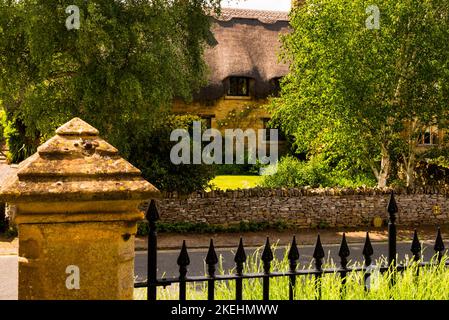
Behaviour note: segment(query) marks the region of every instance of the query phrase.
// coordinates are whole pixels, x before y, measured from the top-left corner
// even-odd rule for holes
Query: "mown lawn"
[[[252,188],[257,186],[261,183],[263,176],[236,176],[231,175],[227,176],[218,176],[210,182],[215,189],[224,190],[228,190],[245,189]]]

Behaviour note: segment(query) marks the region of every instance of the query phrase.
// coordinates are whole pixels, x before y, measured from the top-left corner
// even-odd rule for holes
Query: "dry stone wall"
[[[186,197],[181,197],[176,194],[166,194],[159,202],[159,208],[162,221],[170,223],[180,222],[203,223],[214,225],[230,225],[245,222],[274,222],[281,221],[290,225],[302,228],[322,226],[323,227],[356,227],[372,225],[373,219],[377,217],[387,220],[387,214],[386,209],[391,189],[314,189],[304,188],[302,189],[252,189],[233,191],[225,191],[199,192]],[[395,190],[396,199],[399,209],[397,223],[404,226],[427,225],[439,225],[449,222],[449,190],[419,189],[415,190]]]

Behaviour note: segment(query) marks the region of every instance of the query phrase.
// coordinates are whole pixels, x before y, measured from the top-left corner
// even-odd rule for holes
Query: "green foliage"
[[[218,120],[217,123],[218,128],[226,128],[224,127],[233,128],[239,128],[250,125],[256,123],[260,120],[259,114],[261,110],[266,106],[255,103],[247,103],[240,109],[234,109],[229,112],[223,120]]]
[[[448,257],[444,257],[439,264],[434,255],[429,265],[419,268],[418,263],[409,260],[405,261],[406,270],[400,271],[393,268],[381,273],[376,266],[387,263],[384,258],[377,260],[369,278],[370,290],[365,289],[364,280],[365,272],[348,272],[343,285],[340,273],[334,272],[324,274],[319,278],[309,275],[298,276],[294,296],[294,300],[445,300],[449,299],[449,270],[445,265]],[[289,277],[270,278],[270,300],[289,300]],[[261,300],[263,289],[262,279],[248,279],[243,282],[243,299],[248,300]],[[215,300],[230,300],[235,299],[235,281],[220,281],[215,283]],[[244,273],[261,273],[264,267],[260,257],[264,248],[260,248],[247,257],[247,261],[244,265]],[[187,287],[187,300],[207,300],[207,283],[190,283]],[[276,253],[279,248],[275,244],[272,248],[275,257],[271,264],[273,272],[287,273],[289,270],[288,247],[282,259],[278,259]],[[157,293],[160,300],[177,300],[178,291],[165,288],[159,288]],[[236,270],[223,270],[223,257],[219,256],[218,274],[224,275],[233,274]],[[135,289],[135,299],[146,299],[145,289]],[[324,263],[323,268],[337,268],[336,263],[329,259]],[[303,265],[299,267],[313,270],[312,260],[309,265]],[[361,263],[354,263],[353,267],[361,267]],[[391,285],[393,276],[396,284]]]
[[[6,115],[5,111],[0,108],[0,147],[5,141],[5,129],[7,125]]]
[[[248,163],[248,160],[249,156],[248,152],[245,152],[244,159],[244,164],[225,164],[217,165],[217,175],[257,175],[260,173],[260,169],[265,166],[259,162],[258,158],[255,164],[252,164]]]
[[[11,239],[12,239],[18,236],[18,231],[16,227],[14,226],[9,226],[5,232],[4,234],[6,238]]]
[[[7,156],[10,163],[18,163],[24,159],[30,156],[37,151],[38,140],[36,137],[33,142],[32,137],[26,135],[25,132],[26,130],[21,121],[16,119],[15,121],[8,121],[6,117],[4,117],[5,122],[4,131],[4,137],[8,148],[8,152]]]
[[[131,144],[132,149],[128,160],[141,170],[144,177],[158,188],[158,190],[171,192],[176,191],[182,194],[189,194],[195,191],[203,190],[208,186],[209,182],[215,175],[215,166],[203,164],[197,165],[190,164],[174,165],[171,161],[170,156],[170,152],[172,148],[177,142],[170,141],[171,132],[176,129],[185,129],[192,133],[193,121],[202,121],[198,116],[186,115],[179,116],[171,115],[164,118],[159,126],[145,135],[135,136]]]
[[[263,187],[271,188],[286,187],[284,188],[293,187],[310,186],[312,187],[327,186],[331,183],[328,178],[328,174],[330,170],[326,165],[321,162],[314,160],[310,160],[309,162],[301,161],[291,156],[287,156],[282,158],[278,165],[276,173],[272,175],[265,176],[262,182]]]
[[[428,163],[434,164],[443,167],[449,168],[449,150],[446,148],[431,148],[431,149],[427,151],[423,154],[423,158],[425,158]]]
[[[283,37],[283,58],[291,62],[290,73],[283,79],[281,95],[273,100],[271,107],[276,121],[280,122],[284,131],[296,138],[297,150],[313,156],[324,153],[345,160],[347,164],[358,166],[368,166],[376,176],[379,186],[384,186],[390,174],[392,154],[397,152],[403,165],[412,167],[418,156],[417,146],[419,135],[427,126],[436,125],[441,129],[447,127],[449,84],[449,2],[445,0],[422,1],[406,0],[399,3],[395,0],[381,0],[376,2],[381,14],[380,30],[366,29],[365,22],[369,15],[365,11],[369,4],[364,0],[306,0],[303,5],[293,11],[291,22],[293,32]]]
[[[276,172],[272,175],[263,176],[262,187],[273,188],[278,188],[301,187],[307,186],[314,187],[349,187],[372,186],[376,183],[372,176],[361,171],[358,172],[342,170],[339,168],[332,168],[327,161],[320,156],[315,157],[307,161],[301,161],[291,156],[287,156],[282,158],[278,164]]]
[[[268,222],[239,222],[241,223],[226,226],[220,225],[212,225],[205,223],[196,223],[184,222],[170,223],[158,222],[157,224],[158,232],[175,233],[183,233],[206,234],[222,232],[226,233],[249,232],[255,232],[267,230],[275,230],[280,231],[292,228],[289,224],[284,221],[279,220],[270,223]],[[147,236],[149,231],[149,227],[147,222],[140,222],[138,225],[138,229],[137,236]]]
[[[148,1],[74,0],[68,3],[57,0],[0,0],[0,97],[9,119],[16,130],[11,142],[14,160],[21,160],[30,150],[24,151],[30,144],[34,146],[54,133],[54,129],[75,116],[79,116],[99,129],[102,135],[127,157],[136,147],[132,142],[144,140],[152,130],[158,128],[160,118],[170,107],[174,96],[190,100],[192,93],[205,83],[206,68],[202,55],[210,36],[211,19],[207,16],[211,10],[219,11],[219,0],[175,1],[158,0]],[[68,31],[64,25],[68,15],[64,11],[69,4],[79,6],[81,13],[81,29]],[[16,147],[24,143],[25,149]]]

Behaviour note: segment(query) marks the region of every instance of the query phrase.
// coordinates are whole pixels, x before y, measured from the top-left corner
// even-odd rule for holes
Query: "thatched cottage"
[[[269,11],[235,9],[223,8],[220,15],[213,17],[214,21],[212,32],[214,36],[214,45],[206,50],[205,59],[209,68],[209,74],[208,85],[195,94],[193,102],[188,104],[182,101],[175,101],[174,106],[175,113],[189,113],[201,116],[210,127],[219,129],[230,128],[251,128],[258,129],[266,127],[270,116],[262,106],[266,103],[269,96],[276,95],[279,89],[279,81],[288,71],[288,65],[280,62],[279,55],[281,46],[280,35],[289,32],[289,13]]]

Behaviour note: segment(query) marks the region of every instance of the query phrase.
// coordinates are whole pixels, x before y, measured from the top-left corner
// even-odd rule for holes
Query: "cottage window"
[[[422,132],[419,137],[419,144],[422,145],[437,145],[438,143],[438,130],[435,128],[433,127],[429,127],[422,131]]]
[[[229,85],[228,96],[249,96],[249,78],[243,77],[230,77],[229,80]]]
[[[273,94],[274,96],[278,96],[281,91],[281,85],[280,83],[282,79],[281,77],[276,77],[271,80],[271,82],[273,89]]]
[[[202,120],[205,125],[207,129],[211,129],[212,127],[212,120],[213,116],[202,116]]]

